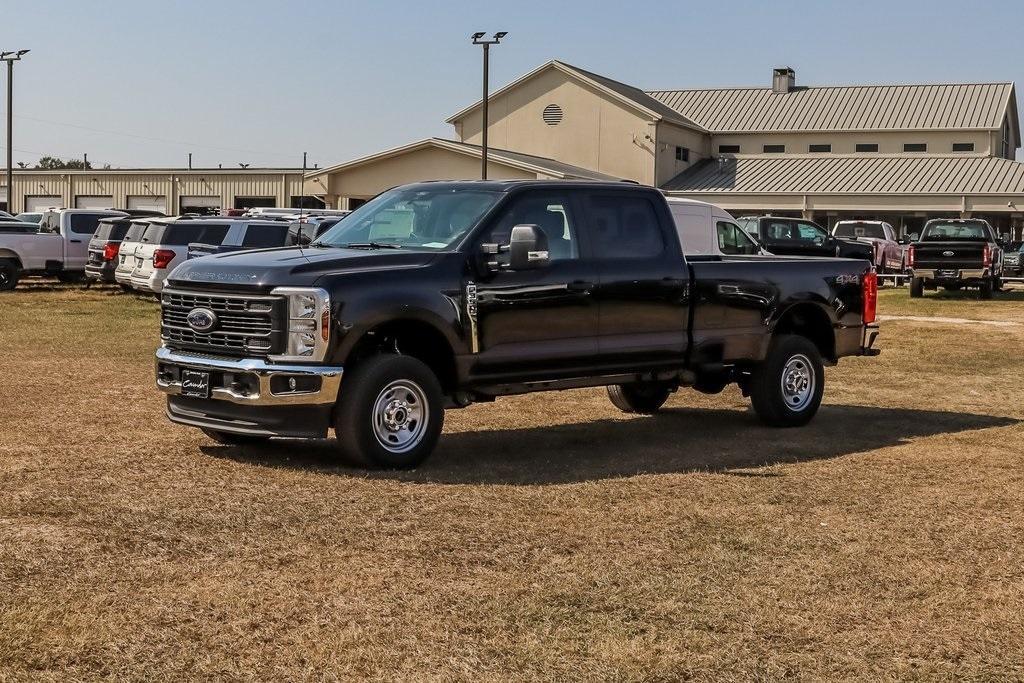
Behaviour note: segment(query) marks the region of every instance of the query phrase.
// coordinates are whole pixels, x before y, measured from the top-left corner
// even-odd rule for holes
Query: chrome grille
[[[279,296],[218,294],[166,289],[162,294],[161,333],[163,341],[168,347],[202,351],[216,354],[246,357],[263,357],[281,350],[284,342],[283,321],[285,300]],[[188,323],[188,314],[196,308],[207,308],[216,314],[217,320],[214,328],[207,332],[196,331]]]

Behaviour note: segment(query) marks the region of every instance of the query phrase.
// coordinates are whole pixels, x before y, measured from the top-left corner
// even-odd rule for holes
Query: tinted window
[[[113,241],[117,241],[122,240],[128,229],[129,225],[128,221],[114,220],[102,220],[99,223],[94,235],[97,239]]]
[[[863,144],[857,144],[855,148],[857,152],[878,152],[878,144],[872,143],[865,143]]]
[[[921,236],[921,241],[954,241],[958,240],[971,241],[989,240],[989,232],[987,223],[981,222],[968,222],[938,222],[926,224]]]
[[[872,223],[838,223],[834,229],[834,235],[840,237],[864,237],[882,239],[887,239],[882,224]]]
[[[527,193],[514,200],[499,216],[488,236],[487,241],[502,245],[509,244],[512,228],[518,225],[536,225],[547,238],[549,256],[552,261],[574,259],[579,258],[579,245],[575,218],[567,197],[560,193]]]
[[[797,232],[799,239],[812,241],[822,239],[826,236],[826,231],[815,224],[802,222],[797,224]]]
[[[907,143],[903,145],[904,152],[923,152],[927,151],[927,145],[923,143]]]
[[[91,235],[95,233],[99,222],[103,216],[94,214],[71,214],[69,222],[71,232],[81,235]]]
[[[252,225],[246,226],[245,232],[242,243],[243,247],[255,248],[274,247],[284,246],[287,242],[288,230],[288,225],[282,223],[281,225],[267,226]]]
[[[832,151],[832,147],[831,144],[810,144],[807,151],[814,153],[827,153]]]
[[[147,223],[135,222],[131,224],[123,238],[123,241],[130,242],[136,242],[140,240],[148,225]]]
[[[775,144],[767,144],[763,146],[763,153],[785,153],[785,145]]]
[[[653,204],[645,197],[629,197],[621,195],[590,195],[588,199],[591,233],[594,239],[596,256],[603,258],[653,258],[663,253],[665,245],[660,225]]]
[[[740,152],[740,145],[720,145],[718,149],[719,153],[723,154],[736,153]]]
[[[799,239],[799,234],[794,223],[787,221],[766,220],[765,235],[766,239],[775,240],[792,240]]]
[[[717,236],[719,249],[723,254],[745,254],[750,255],[755,254],[759,251],[756,246],[748,236],[736,225],[732,223],[723,221],[719,221],[716,225]]]
[[[952,152],[972,152],[976,149],[974,143],[953,143],[952,148]]]

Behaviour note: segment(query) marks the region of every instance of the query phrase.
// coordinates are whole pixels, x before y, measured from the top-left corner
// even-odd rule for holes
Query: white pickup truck
[[[28,275],[54,275],[62,281],[74,281],[83,278],[88,255],[88,243],[96,228],[99,220],[105,217],[128,215],[124,212],[112,210],[76,209],[53,209],[44,212],[38,230],[30,232],[0,230],[0,291],[13,290],[21,277]]]

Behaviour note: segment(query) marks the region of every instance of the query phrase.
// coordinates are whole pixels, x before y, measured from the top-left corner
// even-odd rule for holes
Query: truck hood
[[[200,283],[232,287],[242,286],[263,287],[288,286],[311,286],[323,275],[413,268],[427,265],[439,257],[433,252],[331,248],[288,247],[262,250],[252,250],[211,255],[186,261],[172,271],[168,284],[183,286]]]

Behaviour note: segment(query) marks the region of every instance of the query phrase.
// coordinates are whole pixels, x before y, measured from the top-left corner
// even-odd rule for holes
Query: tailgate
[[[962,242],[920,242],[914,245],[914,267],[924,269],[969,268],[982,268],[984,261],[984,251],[985,247],[984,243]]]

